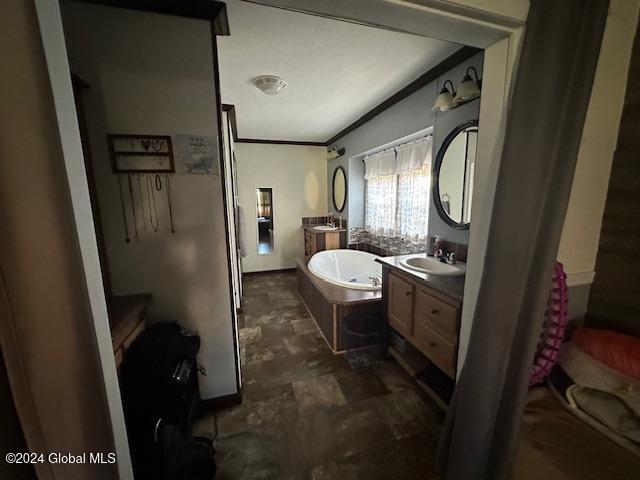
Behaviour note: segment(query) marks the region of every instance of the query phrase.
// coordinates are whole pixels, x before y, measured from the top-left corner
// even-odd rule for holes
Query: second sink
[[[325,231],[333,231],[339,229],[336,227],[322,225],[318,226],[314,226],[313,228],[314,230]]]
[[[418,254],[416,255],[409,256],[399,261],[401,265],[409,269],[434,275],[452,276],[461,275],[465,273],[466,268],[464,263],[459,262],[453,265],[446,264],[432,257],[428,257],[423,254]]]

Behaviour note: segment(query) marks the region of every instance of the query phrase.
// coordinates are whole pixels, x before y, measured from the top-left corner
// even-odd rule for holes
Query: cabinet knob
[[[434,342],[429,342],[429,346],[431,347],[435,347],[436,345],[436,343]]]
[[[431,310],[431,314],[436,315],[440,312],[436,309],[432,309],[434,310]]]
[[[404,294],[407,296],[411,296],[412,292],[410,291],[408,291]]]

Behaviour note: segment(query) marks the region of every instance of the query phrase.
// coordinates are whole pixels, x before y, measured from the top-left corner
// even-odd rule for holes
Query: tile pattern
[[[429,235],[427,240],[418,242],[400,237],[388,237],[376,235],[363,228],[351,228],[349,231],[349,248],[357,250],[364,251],[381,256],[393,256],[426,252],[431,255],[433,254],[433,248],[435,237]],[[466,262],[468,250],[468,245],[443,240],[444,248],[448,252],[452,251],[456,253],[456,258],[460,261]]]
[[[377,235],[361,227],[350,228],[349,243],[349,247],[355,249],[369,252],[382,256],[391,256],[407,254],[422,253],[426,251],[427,246],[425,241],[415,241],[402,237],[392,237]]]
[[[243,403],[217,412],[218,436],[216,442],[218,469],[217,479],[305,479],[312,480],[337,479],[436,479],[435,453],[438,436],[444,419],[440,410],[395,363],[386,362],[367,369],[351,369],[343,356],[333,354],[297,294],[295,272],[246,276],[242,328],[240,332],[244,382]],[[216,419],[210,414],[200,419],[196,429],[199,434],[214,435]]]
[[[305,226],[322,225],[326,225],[329,218],[328,216],[320,216],[316,217],[302,217],[302,225]],[[340,224],[336,226],[339,226],[341,228],[347,228],[347,219],[340,216],[342,215],[336,215],[333,217],[337,224],[339,222]]]

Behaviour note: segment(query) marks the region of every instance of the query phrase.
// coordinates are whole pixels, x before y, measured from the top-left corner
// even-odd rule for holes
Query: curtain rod
[[[403,146],[412,144],[428,138],[433,137],[433,133],[428,133],[421,136],[395,145],[391,147],[389,147],[363,155],[362,161],[364,162],[366,158],[383,153],[390,151],[394,151],[398,148]]]

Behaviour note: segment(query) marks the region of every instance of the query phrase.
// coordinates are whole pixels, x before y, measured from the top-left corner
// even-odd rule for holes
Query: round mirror
[[[470,222],[473,192],[473,184],[475,169],[476,151],[478,131],[478,120],[471,120],[457,126],[445,139],[438,152],[434,166],[433,185],[433,197],[436,208],[441,218],[448,224],[457,229],[468,229]]]
[[[333,191],[333,203],[334,207],[337,212],[342,212],[344,209],[346,201],[347,189],[346,176],[344,168],[341,166],[337,166],[333,173],[332,185]]]

